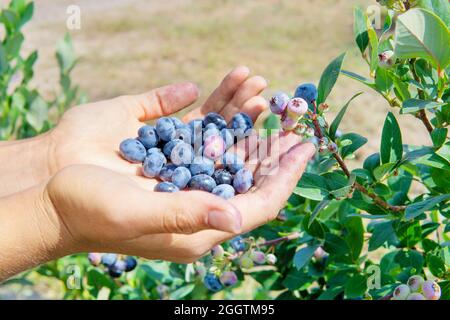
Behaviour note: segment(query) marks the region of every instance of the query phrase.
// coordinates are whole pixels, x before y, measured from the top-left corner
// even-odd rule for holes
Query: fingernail
[[[240,233],[242,226],[242,218],[239,212],[234,213],[225,211],[211,211],[208,215],[208,223],[212,228],[228,232],[235,233]]]

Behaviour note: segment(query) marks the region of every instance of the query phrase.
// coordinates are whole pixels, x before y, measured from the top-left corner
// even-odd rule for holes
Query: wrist
[[[0,197],[8,195],[25,190],[46,180],[53,174],[53,164],[51,159],[52,145],[50,133],[47,133],[33,138],[22,140],[7,142],[0,142],[0,175],[2,178],[2,183],[0,186]]]
[[[46,190],[44,183],[34,187],[4,198],[0,198],[0,239],[0,277],[0,281],[28,269],[43,263],[68,255],[77,251],[75,244],[76,242],[54,209]]]

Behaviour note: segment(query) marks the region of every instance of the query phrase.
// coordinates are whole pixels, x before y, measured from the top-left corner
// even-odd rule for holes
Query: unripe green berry
[[[267,263],[271,265],[275,265],[277,261],[277,257],[273,254],[267,254],[266,259]]]
[[[250,257],[246,256],[242,256],[240,260],[240,266],[245,269],[248,269],[253,267],[254,265],[253,261]]]
[[[401,284],[394,290],[393,295],[393,300],[406,300],[410,294],[411,292],[409,286],[404,284]]]
[[[423,277],[422,277],[418,275],[413,275],[415,276],[412,276],[408,279],[407,284],[410,288],[411,292],[419,292],[421,289],[422,285],[424,281]]]

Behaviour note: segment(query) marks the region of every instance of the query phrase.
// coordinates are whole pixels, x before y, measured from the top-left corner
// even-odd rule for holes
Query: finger
[[[225,120],[229,121],[233,115],[238,109],[240,111],[245,103],[250,99],[254,97],[259,95],[267,86],[267,81],[263,77],[259,76],[253,76],[245,81],[239,88],[236,92],[231,100],[222,110],[222,114],[226,113]]]
[[[205,103],[202,108],[202,113],[205,114],[213,111],[219,113],[225,105],[231,101],[236,92],[244,81],[246,81],[249,75],[250,71],[247,67],[243,66],[238,66],[231,71],[223,80],[216,90],[210,96]]]
[[[189,106],[197,100],[199,95],[199,90],[197,86],[190,82],[185,82],[166,86],[150,91],[146,93],[132,96],[126,96],[120,97],[127,108],[141,121],[145,121],[169,115]]]
[[[269,104],[267,100],[264,97],[260,96],[254,96],[245,102],[242,107],[240,111],[245,113],[249,115],[253,121],[254,123],[257,120],[261,113],[265,111],[269,108]]]
[[[264,180],[263,184],[259,186],[255,192],[242,195],[235,197],[230,201],[242,212],[246,214],[243,217],[243,233],[253,229],[274,219],[291,194],[304,171],[308,162],[314,154],[315,150],[314,145],[308,143],[306,144],[298,144],[294,146],[286,153],[281,158],[279,166],[268,173]]]
[[[209,229],[213,229],[230,232],[239,232],[241,228],[242,218],[240,213],[230,202],[208,193],[200,191],[192,191],[172,193],[149,193],[140,189],[140,193],[136,192],[136,188],[118,197],[123,197],[122,202],[127,204],[129,214],[130,224],[136,226],[142,234],[169,233],[173,233],[190,234],[202,230]]]

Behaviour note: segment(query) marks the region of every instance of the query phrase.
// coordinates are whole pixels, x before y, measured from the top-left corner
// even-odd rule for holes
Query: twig
[[[431,134],[433,130],[433,128],[426,114],[425,110],[420,110],[416,115],[416,117],[422,121],[426,128],[429,133]],[[411,71],[413,75],[415,81],[419,84],[421,84],[421,81],[416,72],[415,63],[416,59],[411,59],[410,61]],[[418,95],[421,100],[425,100],[425,94],[423,90],[419,88],[417,88]]]
[[[296,232],[287,236],[282,237],[267,241],[261,244],[261,246],[272,246],[280,243],[285,241],[289,241],[297,239],[300,237],[300,233]]]

